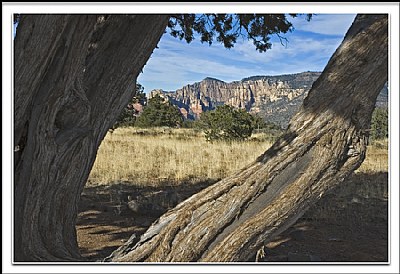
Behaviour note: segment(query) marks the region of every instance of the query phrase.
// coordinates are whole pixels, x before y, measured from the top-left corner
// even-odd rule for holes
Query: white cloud
[[[329,35],[344,36],[347,31],[353,22],[356,15],[354,14],[317,14],[312,17],[311,22],[307,22],[304,17],[298,17],[291,20],[295,29],[295,30],[299,30],[311,32],[320,34]]]
[[[147,92],[155,88],[162,88],[166,90],[176,90],[184,85],[199,81],[208,76],[214,77],[228,82],[235,80],[239,80],[245,76],[255,74],[258,70],[242,64],[248,60],[242,54],[238,54],[233,50],[228,50],[217,44],[210,46],[204,45],[195,42],[191,45],[187,45],[178,40],[163,38],[159,44],[159,48],[153,54],[144,68],[143,73],[139,76],[138,81],[143,84]]]
[[[311,22],[306,22],[303,17],[304,25],[300,29],[313,31],[314,33],[295,32],[284,35],[289,41],[286,47],[282,46],[276,36],[271,39],[273,43],[272,49],[264,53],[257,52],[251,41],[239,39],[233,48],[228,50],[221,45],[216,43],[211,46],[195,41],[189,45],[166,34],[161,40],[157,49],[148,62],[138,80],[145,88],[147,92],[155,88],[161,88],[167,90],[175,90],[185,85],[200,81],[208,76],[220,79],[228,82],[255,75],[270,75],[294,73],[310,70],[315,71],[323,69],[331,56],[339,45],[351,19],[349,15],[318,15],[313,18]],[[339,35],[334,36],[318,34],[320,32]]]
[[[207,57],[207,51],[203,51],[203,53],[196,52],[196,54],[179,54],[175,52],[169,52],[163,53],[163,56],[156,56],[150,59],[143,72],[137,80],[142,83],[144,82],[149,84],[143,84],[147,91],[156,88],[162,88],[168,90],[174,90],[191,83],[199,81],[208,76],[214,77],[226,81],[240,80],[245,75],[250,75],[256,73],[257,70],[240,66],[240,62],[236,62],[236,65],[216,61]]]

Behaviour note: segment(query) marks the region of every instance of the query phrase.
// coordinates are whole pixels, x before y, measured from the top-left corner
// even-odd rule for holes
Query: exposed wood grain
[[[122,109],[134,94],[136,78],[162,35],[168,20],[168,15],[23,15],[15,43],[15,143],[18,148],[15,154],[14,199],[14,248],[16,261],[76,261],[82,259],[78,251],[75,228],[77,203],[95,158],[98,146]],[[196,194],[165,214],[151,226],[135,245],[127,243],[105,261],[247,261],[263,245],[298,219],[310,205],[316,202],[325,192],[344,180],[364,160],[370,119],[378,93],[387,80],[388,58],[387,15],[358,15],[345,39],[333,56],[319,79],[314,84],[299,113],[293,117],[285,135],[253,163],[231,176]]]
[[[22,15],[15,42],[15,145],[19,147],[15,154],[14,221],[14,261],[76,261],[82,259],[78,250],[75,227],[78,200],[96,156],[98,146],[108,130],[123,108],[134,95],[135,87],[135,79],[155,48],[165,28],[168,15],[115,15],[106,17],[97,15]]]
[[[125,262],[142,261],[164,262],[171,261],[194,261],[215,262],[246,261],[256,254],[257,250],[296,221],[310,206],[320,199],[324,193],[338,184],[361,164],[365,157],[369,125],[376,98],[387,79],[388,63],[388,19],[386,15],[358,15],[343,42],[332,57],[321,76],[314,84],[299,113],[293,117],[286,133],[268,150],[253,163],[235,174],[201,191],[165,214],[154,224],[147,231],[135,245],[125,245],[104,260]],[[348,151],[351,147],[359,153],[349,155]]]

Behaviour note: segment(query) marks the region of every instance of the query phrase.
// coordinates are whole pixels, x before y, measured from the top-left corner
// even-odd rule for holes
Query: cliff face
[[[227,104],[237,108],[245,109],[251,113],[255,113],[266,120],[280,125],[286,127],[291,117],[298,109],[311,87],[313,83],[319,76],[321,72],[303,72],[303,73],[275,76],[255,76],[228,83],[214,78],[206,78],[200,82],[185,86],[175,91],[168,92],[158,89],[150,92],[150,98],[158,94],[163,97],[168,99],[174,104],[180,108],[183,115],[189,119],[195,119],[199,118],[202,112],[215,109],[217,106]]]

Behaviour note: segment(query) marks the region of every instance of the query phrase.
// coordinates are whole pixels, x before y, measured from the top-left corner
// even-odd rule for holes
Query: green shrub
[[[144,128],[151,127],[176,127],[181,125],[183,121],[183,117],[179,109],[175,106],[174,106],[167,100],[158,95],[148,100],[148,103],[143,112],[136,120],[135,126]]]
[[[136,92],[130,103],[127,105],[118,117],[112,128],[115,129],[119,127],[123,127],[134,126],[136,121],[137,117],[139,114],[138,110],[134,108],[134,104],[140,103],[142,106],[146,104],[146,100],[147,100],[145,92],[144,94],[144,89],[141,84],[137,83],[136,86]]]
[[[370,136],[372,140],[374,140],[388,138],[388,109],[387,107],[385,108],[375,108],[375,109],[372,116],[371,123],[371,131]]]
[[[236,109],[227,105],[216,107],[218,108],[212,111],[201,113],[200,125],[204,131],[207,141],[241,141],[245,140],[250,137],[254,128],[256,124],[254,117],[252,115],[241,109]]]

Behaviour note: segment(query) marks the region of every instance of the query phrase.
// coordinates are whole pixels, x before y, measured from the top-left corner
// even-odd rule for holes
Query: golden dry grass
[[[89,177],[88,185],[111,184],[115,182],[127,181],[136,185],[151,185],[156,186],[163,183],[176,184],[183,182],[195,182],[205,180],[218,180],[243,167],[253,161],[272,144],[262,139],[262,135],[254,136],[253,141],[226,143],[210,143],[206,141],[202,133],[191,129],[173,129],[164,128],[152,129],[118,128],[112,133],[107,134],[99,149],[95,164]]]
[[[96,160],[88,180],[88,186],[95,185],[108,185],[122,181],[139,186],[158,186],[164,184],[177,184],[210,180],[218,180],[238,170],[253,161],[271,145],[264,133],[252,136],[252,141],[232,143],[207,143],[202,133],[191,129],[174,129],[164,128],[152,129],[118,128],[113,133],[109,132],[100,146]],[[387,171],[388,165],[387,140],[368,147],[367,158],[357,172],[365,173]]]
[[[370,173],[383,172],[388,172],[388,139],[382,140],[374,141],[368,146],[366,158],[360,167],[356,172]]]

